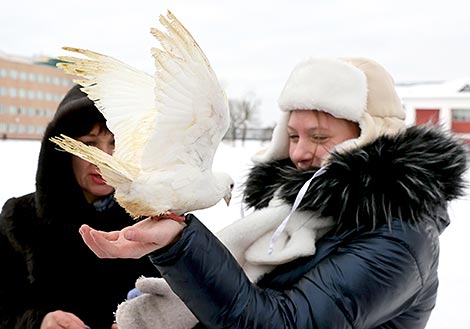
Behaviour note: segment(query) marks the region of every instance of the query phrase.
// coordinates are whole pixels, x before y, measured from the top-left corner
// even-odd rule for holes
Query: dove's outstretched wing
[[[229,112],[228,101],[206,57],[192,36],[169,11],[166,17],[160,15],[160,22],[166,31],[151,29],[152,33],[160,43],[161,49],[152,49],[156,70],[155,77],[150,76],[111,57],[87,50],[72,48],[64,48],[82,55],[86,58],[60,57],[65,63],[59,64],[65,71],[84,78],[76,81],[94,102],[107,120],[108,127],[114,134],[116,142],[114,154],[110,156],[104,152],[64,136],[51,139],[67,151],[97,165],[107,183],[115,188],[115,199],[134,217],[159,215],[169,212],[179,214],[212,206],[222,198],[229,199],[234,182],[228,174],[212,172],[213,159],[217,148],[229,126]]]
[[[108,126],[115,136],[116,146],[113,158],[124,163],[128,162],[144,171],[149,172],[156,170],[171,171],[180,166],[199,168],[202,172],[211,170],[212,162],[218,145],[229,127],[229,110],[227,98],[207,58],[192,36],[170,11],[166,17],[160,15],[160,22],[166,29],[166,33],[157,29],[151,29],[152,33],[160,43],[163,49],[153,48],[152,53],[155,60],[156,72],[154,78],[114,58],[87,50],[68,47],[64,49],[84,55],[89,58],[79,58],[66,56],[58,57],[65,62],[58,65],[67,72],[85,78],[77,81],[107,119]]]
[[[155,28],[150,31],[159,41],[162,49],[155,48],[151,50],[155,60],[156,71],[155,80],[155,100],[157,115],[155,126],[143,151],[142,166],[143,170],[151,171],[157,169],[164,170],[181,165],[188,165],[194,168],[198,168],[202,171],[210,171],[216,150],[229,126],[229,110],[227,98],[218,81],[205,55],[189,32],[169,11],[166,17],[160,15],[160,23],[166,28],[167,34]]]
[[[59,60],[66,61],[57,65],[66,72],[83,77],[83,79],[73,80],[85,88],[81,88],[95,104],[107,120],[107,126],[115,135],[115,149],[113,157],[119,161],[133,163],[137,166],[136,159],[140,159],[143,146],[147,141],[149,135],[153,128],[156,115],[155,104],[154,86],[155,82],[152,76],[136,69],[114,58],[88,50],[68,47],[62,49],[84,55],[86,58],[80,58],[68,56],[60,56]]]

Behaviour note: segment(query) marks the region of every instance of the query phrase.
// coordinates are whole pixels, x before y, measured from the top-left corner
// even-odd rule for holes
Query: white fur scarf
[[[293,213],[285,229],[274,245],[273,251],[270,255],[268,251],[271,238],[277,228],[290,212],[292,206],[281,203],[278,199],[273,199],[268,207],[257,210],[223,229],[216,234],[222,243],[226,246],[241,265],[249,278],[253,282],[257,282],[262,275],[269,272],[278,265],[286,263],[300,257],[312,255],[315,253],[315,242],[332,227],[333,221],[329,218],[322,218],[309,211],[297,211]],[[116,313],[116,319],[119,329],[189,329],[194,327],[198,321],[192,313],[171,289],[164,279],[141,277],[136,282],[136,287],[143,294],[135,298],[125,301],[118,306]]]

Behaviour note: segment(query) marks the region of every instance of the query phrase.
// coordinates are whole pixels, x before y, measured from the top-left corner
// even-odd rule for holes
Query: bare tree
[[[231,121],[229,130],[227,135],[232,139],[233,143],[235,143],[237,139],[241,139],[243,144],[245,143],[247,131],[249,124],[256,124],[258,120],[257,116],[258,114],[260,102],[255,96],[254,93],[250,93],[239,99],[233,99],[229,100],[230,112]]]

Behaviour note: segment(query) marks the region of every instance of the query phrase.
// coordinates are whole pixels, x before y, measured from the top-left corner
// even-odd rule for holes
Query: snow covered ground
[[[470,321],[470,313],[468,309],[470,292],[470,258],[467,253],[469,248],[465,241],[470,238],[466,236],[470,229],[470,189],[467,196],[450,204],[450,212],[452,223],[446,231],[441,235],[440,281],[440,289],[436,307],[426,329],[440,329],[444,328],[461,329],[468,328]],[[36,141],[0,141],[0,206],[11,196],[19,196],[34,190],[35,186],[35,173],[40,143]],[[251,155],[263,146],[258,142],[247,142],[244,147],[239,141],[235,147],[232,143],[223,143],[217,152],[214,167],[230,173],[234,178],[239,187],[249,167]],[[220,229],[241,216],[240,191],[236,190],[235,195],[229,208],[222,202],[209,209],[194,212],[211,230],[216,231]]]

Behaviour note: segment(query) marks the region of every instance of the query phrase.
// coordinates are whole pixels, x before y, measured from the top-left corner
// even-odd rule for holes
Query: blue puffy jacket
[[[414,127],[395,137],[385,137],[347,154],[335,154],[325,172],[314,180],[300,206],[301,209],[315,211],[334,218],[338,225],[318,241],[315,255],[298,259],[277,267],[254,284],[250,282],[236,261],[214,235],[192,215],[186,215],[188,225],[179,240],[173,245],[150,254],[151,260],[176,292],[201,322],[197,328],[404,328],[409,329],[424,328],[436,302],[438,286],[439,235],[449,223],[446,210],[447,202],[461,195],[464,187],[463,175],[466,169],[466,157],[462,145],[436,128]],[[275,190],[280,191],[286,202],[292,202],[298,188],[313,171],[299,172],[286,160],[256,166],[251,172],[246,183],[245,200],[250,207],[264,208]]]

